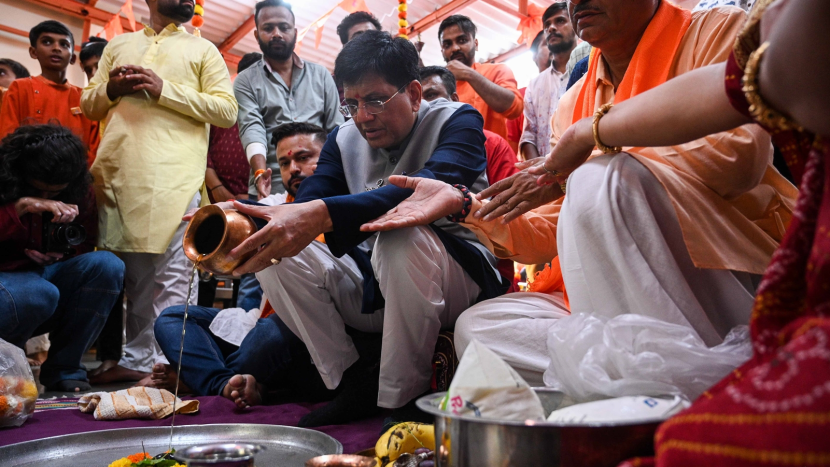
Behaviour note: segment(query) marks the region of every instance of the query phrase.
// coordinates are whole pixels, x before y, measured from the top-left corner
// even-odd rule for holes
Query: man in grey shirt
[[[281,124],[292,122],[306,122],[320,126],[328,133],[345,121],[338,109],[340,104],[337,88],[329,72],[325,67],[301,60],[294,52],[297,36],[294,16],[290,5],[281,0],[266,0],[256,3],[255,18],[256,26],[255,35],[263,53],[263,60],[238,75],[234,85],[234,92],[239,105],[238,123],[241,141],[253,171],[266,170],[255,181],[252,177],[248,192],[260,199],[273,192],[283,192],[278,163],[274,156],[276,152],[268,137]]]

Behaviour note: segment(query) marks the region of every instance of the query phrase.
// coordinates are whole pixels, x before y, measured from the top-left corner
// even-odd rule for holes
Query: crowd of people
[[[45,21],[30,30],[30,55],[39,62],[42,74],[32,77],[19,62],[0,59],[0,337],[23,348],[47,334],[50,346],[39,376],[48,389],[85,391],[94,383],[135,381],[137,385],[170,388],[178,378],[196,395],[223,395],[242,408],[265,403],[277,392],[330,402],[299,421],[308,427],[345,423],[389,408],[394,421],[423,419],[413,401],[433,390],[433,354],[440,331],[453,331],[458,356],[475,339],[490,348],[533,385],[541,385],[551,360],[547,337],[553,324],[575,312],[610,317],[632,313],[683,326],[710,347],[720,344],[735,326],[751,324],[754,357],[658,434],[658,458],[695,462],[716,454],[699,446],[743,443],[719,414],[742,414],[772,434],[781,413],[825,414],[830,405],[827,361],[830,303],[830,195],[827,94],[819,83],[830,54],[821,26],[830,16],[825,2],[801,0],[750,1],[580,0],[549,4],[541,18],[543,28],[529,47],[540,74],[521,90],[509,66],[477,60],[477,26],[461,13],[444,18],[436,30],[445,66],[422,66],[421,45],[385,32],[371,12],[352,12],[336,29],[343,45],[331,72],[296,55],[297,27],[291,6],[282,0],[262,0],[255,5],[255,33],[261,52],[244,55],[233,80],[217,47],[183,28],[194,14],[191,1],[147,0],[152,15],[143,30],[82,44],[77,65],[73,33],[59,21]],[[198,207],[211,203],[262,220],[258,231],[228,254],[230,260],[252,253],[233,273],[240,280],[237,307],[222,310],[191,301],[186,321],[184,312],[193,266],[181,247],[185,228]],[[529,292],[516,291],[514,261],[539,271]],[[772,390],[757,381],[779,378],[777,367],[795,357],[804,366]],[[81,65],[90,82],[83,90],[66,82],[67,68]],[[95,343],[102,366],[87,374],[80,358]],[[828,420],[803,422],[827,431]]]

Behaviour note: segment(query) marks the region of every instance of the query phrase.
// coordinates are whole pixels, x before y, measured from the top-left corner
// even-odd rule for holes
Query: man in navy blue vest
[[[487,186],[485,144],[482,116],[470,105],[440,100],[429,103],[423,101],[418,69],[418,54],[411,42],[380,31],[368,31],[346,44],[334,64],[337,83],[344,86],[345,104],[340,110],[351,119],[332,132],[323,148],[315,174],[302,183],[295,203],[272,207],[235,204],[241,212],[268,220],[268,225],[231,253],[235,256],[258,248],[257,254],[236,270],[238,274],[255,272],[278,316],[305,344],[327,388],[342,388],[333,402],[301,419],[300,426],[317,426],[343,422],[371,414],[379,407],[398,409],[392,418],[412,418],[415,399],[429,390],[432,367],[431,359],[440,329],[452,329],[459,314],[477,301],[499,295],[505,290],[495,269],[495,259],[470,231],[444,218],[428,226],[395,230],[374,235],[360,231],[360,225],[381,215],[408,197],[411,191],[386,184],[390,175],[404,174],[468,186],[475,193]],[[382,334],[380,357],[359,353],[349,335],[355,331]],[[256,389],[254,380],[246,377],[238,392],[244,397]],[[325,234],[325,247],[307,248],[319,234]]]

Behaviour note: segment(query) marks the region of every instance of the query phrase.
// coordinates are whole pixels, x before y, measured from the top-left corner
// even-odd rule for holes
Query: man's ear
[[[420,107],[421,101],[423,99],[421,83],[417,80],[413,80],[407,87],[407,93],[410,99],[410,103],[411,103],[413,107],[413,111],[418,111]]]
[[[30,45],[29,50],[30,58],[37,60],[37,52],[35,47],[31,46]]]
[[[72,52],[69,63],[70,65],[74,65],[76,62],[77,58],[77,54],[73,53]]]
[[[474,41],[475,49],[477,51],[478,51],[478,47],[479,45],[477,37]]]
[[[460,99],[457,92],[453,92],[451,96],[449,97],[451,98],[450,100],[454,102],[459,102],[460,100]]]

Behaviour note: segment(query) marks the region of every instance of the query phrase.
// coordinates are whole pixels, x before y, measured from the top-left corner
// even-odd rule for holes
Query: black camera
[[[86,230],[81,224],[73,222],[69,223],[54,223],[50,220],[54,217],[52,213],[42,213],[42,252],[55,252],[69,255],[75,253],[74,247],[79,245],[86,240]]]

